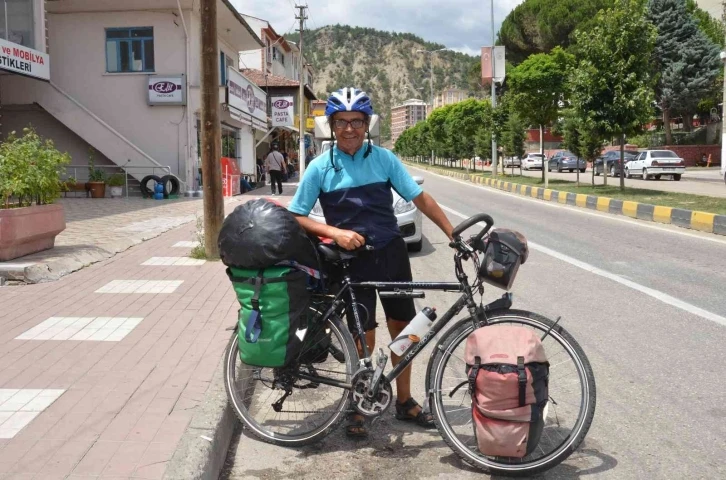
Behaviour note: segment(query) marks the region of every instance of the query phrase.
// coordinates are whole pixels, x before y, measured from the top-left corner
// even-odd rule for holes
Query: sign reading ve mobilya
[[[1,39],[0,40],[0,69],[23,75],[48,81],[50,77],[49,58],[48,54],[20,45]]]
[[[266,109],[267,97],[264,91],[255,85],[233,68],[228,68],[227,93],[227,101],[228,105],[240,111],[248,114],[264,123],[268,122]]]

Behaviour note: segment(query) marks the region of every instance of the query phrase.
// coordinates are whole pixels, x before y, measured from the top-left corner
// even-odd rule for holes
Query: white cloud
[[[479,54],[481,46],[491,45],[491,6],[490,1],[494,1],[495,26],[497,30],[508,13],[524,0],[492,0],[488,1],[466,0],[451,0],[447,2],[440,0],[308,0],[307,28],[316,28],[337,23],[354,26],[373,28],[379,30],[412,33],[430,42],[440,43],[454,50],[475,55]],[[297,11],[294,7],[296,0],[274,0],[263,2],[256,0],[230,0],[240,12],[268,20],[279,34],[295,32],[298,26],[295,16]]]

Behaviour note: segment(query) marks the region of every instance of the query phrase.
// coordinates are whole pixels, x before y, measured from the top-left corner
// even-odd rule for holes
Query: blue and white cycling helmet
[[[359,89],[351,87],[346,87],[332,93],[328,99],[325,112],[326,117],[339,112],[360,112],[370,116],[374,114],[371,101],[368,95],[363,91]]]

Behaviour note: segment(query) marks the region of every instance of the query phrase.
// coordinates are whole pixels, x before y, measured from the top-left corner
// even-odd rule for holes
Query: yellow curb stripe
[[[576,199],[576,205],[579,207],[586,207],[587,205],[587,195],[581,194],[577,194]]]
[[[628,201],[623,201],[622,211],[623,215],[634,218],[637,218],[637,210],[638,202]]]
[[[535,188],[532,188],[530,194],[531,192],[531,197],[536,198],[537,198],[539,194],[539,190],[541,190],[537,187],[533,187]]]
[[[565,192],[558,192],[558,199],[559,203],[564,204],[568,203],[567,202],[567,193]]]
[[[603,212],[609,212],[610,203],[611,199],[607,197],[598,197],[597,202],[597,210]]]
[[[550,201],[551,201],[552,195],[552,190],[548,189],[545,189],[544,192],[543,196],[545,200]]]
[[[672,207],[656,206],[655,205],[653,215],[653,220],[656,222],[669,224],[672,223],[671,217]]]
[[[691,219],[691,228],[697,230],[712,233],[714,228],[714,222],[715,214],[697,211],[693,211]]]

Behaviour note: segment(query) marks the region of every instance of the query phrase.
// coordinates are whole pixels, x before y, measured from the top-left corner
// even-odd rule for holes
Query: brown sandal
[[[429,412],[419,411],[417,415],[412,415],[408,413],[411,409],[421,406],[412,398],[410,398],[403,403],[396,402],[395,406],[396,408],[396,413],[395,418],[402,421],[413,422],[420,426],[428,429],[435,428],[435,424],[433,420],[433,415]]]
[[[365,424],[366,424],[366,419],[362,415],[358,414],[352,414],[348,416],[348,424],[346,427],[346,435],[351,438],[358,438],[360,439],[367,438],[369,433],[368,429]],[[356,416],[361,418],[355,418]]]

